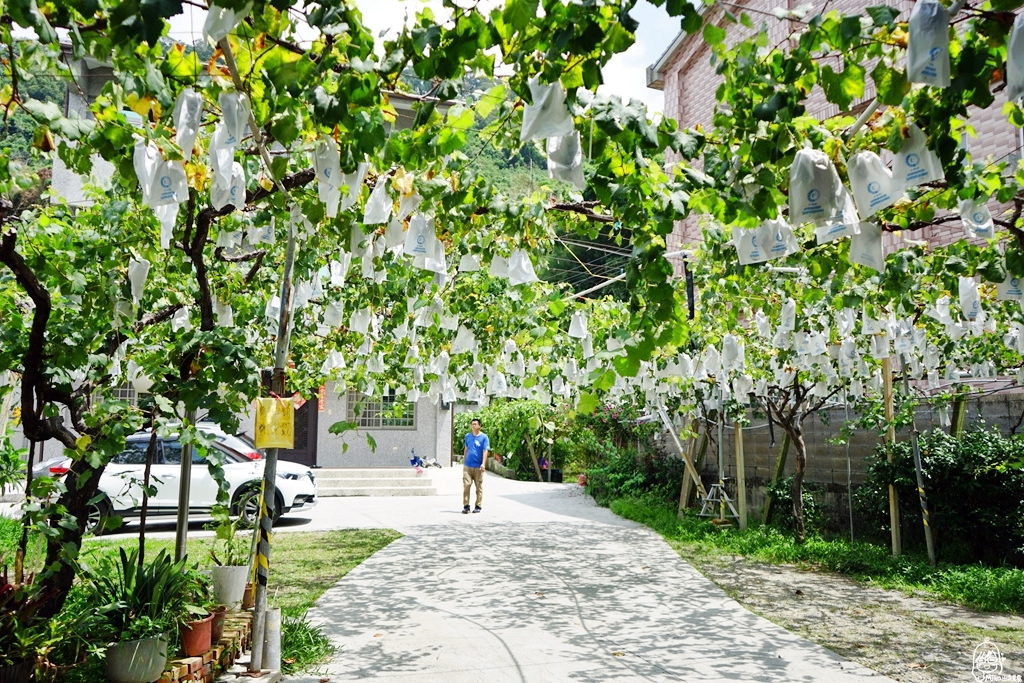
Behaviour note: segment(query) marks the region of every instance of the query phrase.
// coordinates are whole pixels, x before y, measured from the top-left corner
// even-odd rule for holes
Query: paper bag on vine
[[[459,325],[455,339],[452,344],[452,354],[458,354],[475,351],[477,343],[474,333],[468,328],[463,325]]]
[[[572,316],[568,332],[568,336],[572,338],[582,339],[588,336],[587,321],[586,315],[581,312],[575,312]]]
[[[292,449],[294,445],[294,405],[292,401],[276,397],[256,399],[255,444],[257,449],[270,448],[277,448]]]
[[[234,150],[243,138],[248,123],[249,111],[249,103],[245,94],[232,91],[222,91],[217,99],[222,115],[220,123],[211,142],[211,148],[228,149]]]
[[[134,169],[138,178],[143,197],[143,203],[152,206],[151,194],[157,174],[163,162],[159,149],[153,142],[138,138],[134,147],[133,160]]]
[[[188,181],[183,161],[177,160],[163,161],[158,167],[153,186],[150,192],[150,205],[154,207],[169,204],[180,204],[188,199]]]
[[[344,323],[344,306],[342,302],[332,302],[324,308],[323,318],[324,324],[331,328],[338,328]]]
[[[234,327],[233,313],[233,309],[230,303],[222,301],[216,297],[213,302],[214,306],[214,310],[217,320],[218,327],[229,328]]]
[[[1007,98],[1010,103],[1017,102],[1024,93],[1024,13],[1018,13],[1016,17],[1007,42],[1006,78],[1007,88]]]
[[[129,261],[128,275],[131,287],[132,297],[137,305],[143,297],[145,284],[151,267],[151,262],[144,258],[134,259]]]
[[[782,217],[776,219],[764,221],[759,229],[762,248],[766,253],[766,260],[772,260],[785,257],[799,250],[799,245],[791,227]]]
[[[796,153],[790,169],[789,188],[789,220],[796,225],[812,221],[817,225],[823,225],[833,220],[842,210],[840,189],[842,185],[833,163],[823,151],[809,149],[800,149]]]
[[[767,317],[760,308],[755,315],[755,325],[758,335],[763,338],[767,338],[771,337],[771,324]]]
[[[1005,280],[997,286],[997,299],[1002,301],[1009,300],[1015,300],[1020,301],[1024,300],[1024,279],[1008,274]]]
[[[319,200],[325,205],[325,213],[328,218],[333,218],[337,216],[341,193],[340,189],[342,181],[340,166],[340,154],[336,143],[331,137],[321,137],[316,143],[314,159]]]
[[[980,238],[987,239],[995,236],[994,223],[987,205],[988,199],[984,197],[975,199],[964,199],[959,202],[959,210],[964,231],[966,236],[971,239]]]
[[[949,16],[944,6],[935,0],[919,0],[914,6],[910,16],[908,28],[907,67],[906,71],[908,80],[912,83],[920,83],[942,88],[948,87],[950,82],[949,27]]]
[[[895,203],[901,195],[901,189],[896,187],[891,173],[874,152],[864,151],[853,155],[848,164],[850,183],[859,215],[865,219]]]
[[[479,255],[470,253],[468,253],[461,256],[459,263],[458,270],[459,273],[472,272],[478,272],[481,268],[481,260]]]
[[[851,262],[871,268],[879,272],[884,272],[885,268],[884,252],[882,242],[882,230],[876,223],[860,223],[859,232],[851,238],[849,257]]]
[[[857,234],[858,230],[859,218],[853,198],[849,191],[840,184],[836,204],[840,211],[836,216],[815,228],[816,241],[819,245],[834,241]]]
[[[182,90],[177,99],[173,113],[173,119],[175,123],[175,142],[181,148],[184,160],[189,161],[192,155],[194,146],[202,123],[203,97],[191,87],[187,87]]]
[[[354,205],[358,198],[360,193],[368,166],[366,162],[358,164],[356,172],[343,174],[343,184],[346,188],[346,192],[341,201],[340,210],[343,211]]]
[[[215,173],[211,187],[211,204],[215,209],[219,210],[229,205],[239,208],[243,207],[245,203],[245,181],[244,170],[241,164],[233,161],[229,183],[226,187],[222,184],[219,176]]]
[[[538,77],[534,77],[529,83],[532,102],[524,107],[520,141],[525,142],[532,140],[566,136],[574,131],[573,119],[565,102],[566,92],[559,81],[549,84],[541,84]]]
[[[965,318],[971,321],[976,320],[981,310],[980,299],[977,282],[971,277],[959,276],[959,299],[962,312]]]
[[[904,189],[912,188],[925,183],[943,179],[944,175],[941,163],[937,155],[927,147],[927,137],[916,124],[911,123],[908,127],[908,135],[893,162],[892,175],[894,186]]]
[[[397,217],[402,222],[411,215],[419,206],[423,199],[419,194],[414,193],[409,195],[402,195],[399,202],[399,207]]]
[[[174,229],[179,209],[179,205],[175,203],[154,207],[154,211],[161,225],[160,240],[161,249],[169,249],[171,244]]]
[[[247,16],[251,13],[253,3],[249,2],[238,10],[231,9],[211,4],[202,30],[205,40],[212,45],[216,45],[224,38]]]
[[[492,257],[489,273],[492,277],[501,278],[508,278],[509,274],[509,269],[508,258],[497,255]]]
[[[427,256],[433,254],[436,237],[433,218],[423,214],[416,214],[410,219],[409,228],[405,234],[403,253],[414,258]]]
[[[548,174],[550,178],[560,180],[571,183],[577,190],[582,191],[586,188],[583,171],[582,156],[579,131],[574,131],[568,135],[560,137],[550,137],[546,141]]]
[[[793,332],[795,329],[796,303],[791,297],[783,305],[778,331],[785,333]]]
[[[351,315],[349,326],[350,331],[366,334],[369,328],[371,314],[369,308],[362,308],[354,311]]]
[[[362,222],[367,225],[371,225],[387,223],[391,216],[393,208],[393,202],[387,192],[387,182],[383,177],[379,177],[376,184],[367,201]]]
[[[509,280],[509,284],[513,286],[523,284],[527,284],[540,281],[535,272],[528,253],[524,249],[519,249],[512,252],[508,262]]]

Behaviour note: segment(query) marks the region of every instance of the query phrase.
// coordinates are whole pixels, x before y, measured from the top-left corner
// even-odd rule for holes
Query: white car
[[[124,451],[110,460],[100,480],[98,493],[104,497],[90,505],[87,531],[94,532],[103,519],[111,516],[138,517],[141,511],[143,481],[147,451],[151,436],[148,431],[128,437]],[[229,487],[229,498],[232,514],[238,515],[245,526],[255,526],[259,513],[259,492],[263,477],[265,459],[252,459],[260,455],[244,441],[204,424],[199,427],[216,438],[213,446],[223,457],[223,467]],[[157,491],[148,501],[148,516],[176,516],[178,508],[179,482],[182,446],[173,434],[167,438],[158,437],[151,472],[151,484]],[[277,465],[275,520],[282,514],[310,509],[317,504],[317,490],[314,473],[308,467],[280,460]],[[189,501],[190,514],[208,514],[216,502],[218,486],[208,470],[206,458],[195,449],[193,455]],[[58,476],[66,472],[72,461],[68,459],[50,468],[51,474]]]

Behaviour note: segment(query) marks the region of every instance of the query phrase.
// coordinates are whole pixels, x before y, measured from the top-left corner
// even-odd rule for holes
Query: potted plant
[[[213,638],[213,622],[216,617],[214,610],[214,602],[211,598],[211,588],[209,578],[200,572],[193,570],[188,572],[187,600],[188,604],[183,605],[184,612],[178,627],[179,639],[183,655],[187,657],[200,656],[211,649]]]
[[[217,548],[211,550],[211,557],[215,565],[212,570],[213,594],[215,601],[226,606],[229,611],[235,612],[242,609],[249,575],[249,540],[237,535],[239,519],[231,519],[227,506],[219,505],[213,508],[213,517],[215,521]]]
[[[38,609],[52,593],[42,594],[34,584],[31,576],[25,583],[19,585],[10,583],[6,566],[0,584],[0,683],[29,683],[35,680],[35,670],[38,658],[45,656],[52,642],[45,620],[37,618],[36,613]]]
[[[128,552],[121,548],[116,558],[104,557],[93,567],[83,567],[83,575],[86,580],[87,602],[93,611],[96,633],[108,644],[105,650],[105,669],[107,677],[113,683],[151,683],[161,677],[167,662],[168,634],[188,614],[189,585],[194,579],[186,569],[185,558],[174,563],[164,550],[149,564],[139,564],[137,549]]]

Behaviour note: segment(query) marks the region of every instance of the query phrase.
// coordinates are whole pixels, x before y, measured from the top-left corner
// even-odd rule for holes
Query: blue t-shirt
[[[478,468],[482,466],[484,451],[490,451],[488,435],[481,432],[478,436],[470,432],[465,436],[464,443],[466,448],[465,467]]]

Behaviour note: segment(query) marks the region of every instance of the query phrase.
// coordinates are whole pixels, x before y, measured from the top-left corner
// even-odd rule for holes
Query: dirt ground
[[[987,638],[996,644],[1004,657],[1002,675],[1024,674],[1024,617],[980,612],[923,596],[910,596],[898,591],[879,588],[839,575],[784,565],[763,565],[738,556],[698,556],[684,546],[675,546],[678,553],[748,609],[843,656],[899,681],[911,683],[940,683],[982,680],[971,674],[975,648]]]

